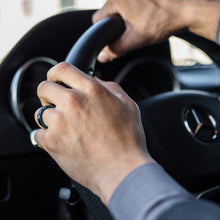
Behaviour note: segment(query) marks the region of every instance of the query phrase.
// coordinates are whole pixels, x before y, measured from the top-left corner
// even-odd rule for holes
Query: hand
[[[43,114],[43,120],[49,129],[39,129],[35,134],[35,139],[40,147],[49,153],[63,170],[73,179],[100,196],[104,203],[107,204],[114,190],[123,178],[131,171],[140,165],[152,161],[147,151],[144,133],[141,122],[139,110],[137,106],[117,84],[112,82],[105,82],[101,80],[92,78],[77,69],[71,65],[66,63],[60,63],[49,71],[47,77],[47,81],[42,82],[38,88],[38,95],[43,106],[53,104],[55,108],[45,110]],[[60,80],[71,88],[66,88],[56,83]]]
[[[112,14],[119,13],[125,21],[126,25],[126,29],[123,35],[115,42],[104,49],[100,54],[98,58],[99,62],[107,62],[129,51],[149,44],[153,44],[164,40],[173,34],[183,29],[188,29],[192,32],[214,41],[215,39],[215,33],[218,20],[220,13],[220,2],[217,0],[146,0],[108,0],[104,7],[93,15],[93,22],[97,22],[99,20]]]

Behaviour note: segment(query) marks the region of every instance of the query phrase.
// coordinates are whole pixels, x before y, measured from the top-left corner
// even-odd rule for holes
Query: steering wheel
[[[171,176],[172,176],[181,184],[188,189],[194,192],[199,192],[210,187],[216,186],[220,181],[220,152],[219,148],[220,144],[219,138],[220,124],[220,101],[218,96],[209,93],[197,91],[180,91],[178,92],[167,92],[160,95],[154,96],[138,103],[142,116],[142,121],[146,135],[148,149],[153,158],[161,164]],[[118,15],[114,15],[106,18],[95,24],[83,34],[70,51],[65,61],[70,63],[92,76],[94,72],[94,68],[97,55],[103,47],[113,41],[122,34],[125,28],[122,18]],[[107,209],[94,194],[74,181],[73,182],[80,196],[90,211],[95,217],[95,219],[111,219]]]

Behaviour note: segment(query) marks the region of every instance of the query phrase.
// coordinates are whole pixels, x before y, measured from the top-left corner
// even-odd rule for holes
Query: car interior
[[[98,52],[104,47],[122,34],[124,27],[123,19],[117,15],[104,19],[95,25],[91,24],[91,17],[95,10],[66,10],[42,21],[36,25],[24,35],[5,57],[0,64],[0,118],[1,122],[0,131],[0,217],[5,220],[12,219],[59,219],[102,220],[111,219],[108,210],[94,194],[67,176],[58,166],[49,155],[39,148],[32,146],[30,139],[30,132],[37,128],[34,118],[34,113],[41,105],[36,94],[37,86],[41,81],[46,79],[46,73],[54,65],[62,61],[70,62],[91,76],[95,75],[106,81],[115,81],[136,101],[140,109],[145,132],[148,150],[155,160],[162,165],[171,176],[199,199],[208,199],[220,204],[220,68],[220,47],[215,43],[185,31],[178,33],[176,37],[183,39],[204,52],[213,62],[209,64],[196,63],[189,66],[177,66],[173,64],[169,40],[132,51],[117,59],[105,64],[99,63],[96,59]]]

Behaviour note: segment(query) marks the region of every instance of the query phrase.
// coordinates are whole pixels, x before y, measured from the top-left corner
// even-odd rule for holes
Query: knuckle
[[[59,74],[66,70],[70,67],[70,64],[65,62],[61,62],[59,63],[53,67],[48,71],[47,76],[49,78],[57,73],[59,73]]]
[[[112,88],[118,88],[116,89],[120,88],[119,89],[121,88],[120,85],[115,82],[107,82],[108,86]]]
[[[40,97],[41,96],[41,92],[43,89],[44,88],[47,86],[47,81],[43,81],[38,85],[37,90],[37,95]]]
[[[90,81],[86,86],[87,90],[86,88],[87,92],[91,95],[95,95],[95,96],[100,94],[103,93],[103,89],[101,85],[100,85],[96,82],[94,81]]]
[[[73,93],[71,92],[67,92],[64,97],[63,102],[64,100],[64,106],[66,107],[70,107],[71,109],[73,105],[74,107],[74,108],[79,105],[79,97]]]
[[[129,104],[130,108],[134,111],[136,112],[139,111],[139,108],[136,102],[132,100],[129,102]]]
[[[124,99],[124,95],[121,93],[117,92],[113,94],[120,99],[122,102]]]
[[[124,91],[119,84],[115,82],[107,82],[107,85],[106,83],[108,90],[109,90],[113,92],[114,93],[121,93],[123,95],[126,93]]]

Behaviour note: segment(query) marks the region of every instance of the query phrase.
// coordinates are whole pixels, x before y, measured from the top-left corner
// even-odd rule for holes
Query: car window
[[[213,63],[211,59],[201,50],[188,42],[177,37],[172,36],[169,40],[170,44],[171,51],[171,55],[172,61],[175,66],[193,66],[197,64],[208,65],[212,64]]]

